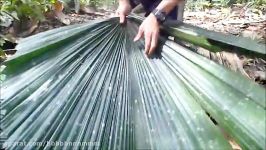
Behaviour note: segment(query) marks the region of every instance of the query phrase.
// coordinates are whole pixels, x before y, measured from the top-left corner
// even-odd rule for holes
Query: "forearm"
[[[129,0],[119,0],[119,4],[130,4]]]
[[[175,9],[173,8],[176,7],[179,2],[183,0],[162,0],[156,8],[157,9],[161,10],[166,13],[168,14],[172,11],[171,10]]]

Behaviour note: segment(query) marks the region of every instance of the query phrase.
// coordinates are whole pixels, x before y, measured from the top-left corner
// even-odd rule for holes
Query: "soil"
[[[107,12],[105,16],[93,15],[81,14],[77,14],[73,12],[73,13],[66,14],[67,18],[70,22],[70,25],[75,24],[79,24],[87,22],[91,21],[89,20],[102,19],[107,18],[108,13]],[[65,26],[67,26],[56,18],[51,18],[41,23],[40,24],[38,28],[37,28],[33,34],[36,34],[45,31],[60,27]]]
[[[262,44],[266,44],[266,19],[265,10],[264,12],[260,10],[243,5],[236,5],[230,8],[216,8],[206,9],[201,11],[193,12],[188,10],[184,12],[184,22],[190,24],[201,27],[206,29],[224,33],[228,34],[232,34],[236,36],[241,36],[255,40]],[[205,56],[235,71],[239,72],[245,76],[266,87],[266,63],[265,58],[250,58],[233,53],[224,52],[218,53],[210,53],[209,51],[199,48],[200,53]]]

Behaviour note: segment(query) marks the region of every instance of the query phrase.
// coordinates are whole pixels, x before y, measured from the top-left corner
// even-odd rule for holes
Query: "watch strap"
[[[166,13],[158,9],[154,9],[152,12],[156,18],[159,23],[163,23],[166,19]]]

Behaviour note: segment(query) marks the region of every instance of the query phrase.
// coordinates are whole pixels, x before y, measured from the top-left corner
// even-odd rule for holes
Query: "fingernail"
[[[147,58],[150,58],[150,55],[146,53],[147,54],[145,54]]]
[[[149,58],[151,58],[151,53],[148,53],[147,56]]]
[[[145,53],[148,57],[148,53],[149,54],[147,50],[145,50]]]

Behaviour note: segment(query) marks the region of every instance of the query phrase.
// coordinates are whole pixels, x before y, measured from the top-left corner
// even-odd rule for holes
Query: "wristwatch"
[[[166,13],[158,9],[154,9],[152,12],[152,15],[153,13],[159,23],[162,24],[166,19]]]

